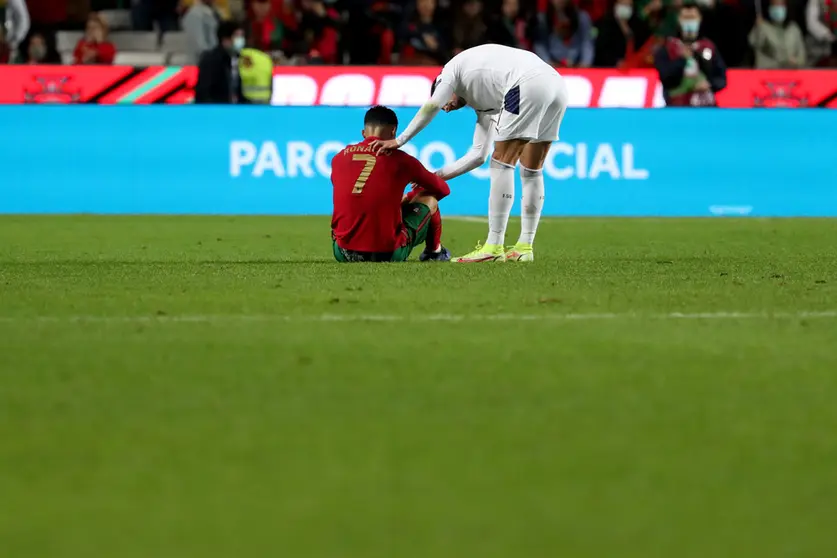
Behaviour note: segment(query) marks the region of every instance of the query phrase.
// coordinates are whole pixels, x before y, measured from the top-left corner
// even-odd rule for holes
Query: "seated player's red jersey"
[[[427,170],[417,159],[399,150],[395,150],[385,155],[377,155],[368,144],[378,138],[368,137],[361,143],[348,146],[337,154],[332,161],[333,206],[332,231],[333,237],[341,248],[362,252],[389,252],[406,245],[408,240],[402,224],[401,202],[406,186],[413,183],[438,199],[442,199],[450,193],[448,185],[436,175]]]

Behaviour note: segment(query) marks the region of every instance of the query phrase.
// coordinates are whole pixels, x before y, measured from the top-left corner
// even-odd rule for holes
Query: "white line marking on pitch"
[[[88,315],[53,316],[0,316],[0,323],[18,323],[29,322],[52,323],[206,323],[243,322],[442,322],[505,321],[509,322],[544,321],[649,320],[749,320],[790,319],[822,319],[837,318],[837,310],[822,311],[776,312],[765,311],[757,312],[708,312],[686,313],[677,312],[665,313],[589,313],[515,314],[433,314],[429,315],[351,314],[292,315],[277,314],[251,315],[246,314],[102,316]]]
[[[488,223],[488,219],[484,217],[466,216],[444,216],[443,218],[446,220],[451,220],[463,222]]]

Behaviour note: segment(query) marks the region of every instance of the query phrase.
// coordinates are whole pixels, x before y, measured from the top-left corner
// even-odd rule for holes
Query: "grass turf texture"
[[[540,229],[535,265],[332,264],[326,218],[4,217],[0,221],[0,534],[3,557],[181,558],[242,556],[451,558],[472,557],[824,557],[837,550],[837,318],[800,316],[797,312],[837,310],[837,221],[818,220],[546,220]],[[446,244],[456,253],[466,252],[484,233],[484,223],[446,222]],[[673,319],[671,313],[778,312],[780,317]],[[378,316],[405,321],[322,321],[322,314],[346,317]],[[461,321],[425,321],[432,313],[462,317]]]

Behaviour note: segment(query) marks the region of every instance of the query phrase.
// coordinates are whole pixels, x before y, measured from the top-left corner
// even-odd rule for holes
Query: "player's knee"
[[[542,169],[552,143],[540,142],[538,143],[531,143],[526,146],[521,154],[520,161],[521,166],[529,169],[536,170]]]
[[[535,169],[529,168],[524,165],[521,160],[520,174],[522,179],[532,179],[543,176],[543,168]]]
[[[425,205],[430,209],[431,213],[435,213],[438,209],[438,201],[435,197],[428,195],[421,195],[414,198],[413,203],[421,203]]]

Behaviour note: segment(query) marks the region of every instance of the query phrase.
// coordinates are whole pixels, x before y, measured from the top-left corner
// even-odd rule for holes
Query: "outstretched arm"
[[[411,140],[431,122],[445,104],[449,102],[453,94],[453,89],[451,85],[447,83],[440,83],[429,100],[423,105],[407,127],[396,139],[398,146],[402,146]]]
[[[407,168],[409,182],[415,184],[415,187],[421,189],[440,200],[449,195],[450,190],[446,182],[437,175],[429,171],[416,159],[405,153],[398,152],[403,155],[404,164]]]
[[[474,134],[472,146],[466,154],[458,160],[446,166],[436,173],[444,180],[449,180],[471,171],[481,166],[488,158],[491,151],[496,131],[496,121],[495,117],[485,114],[477,113],[477,123]]]

